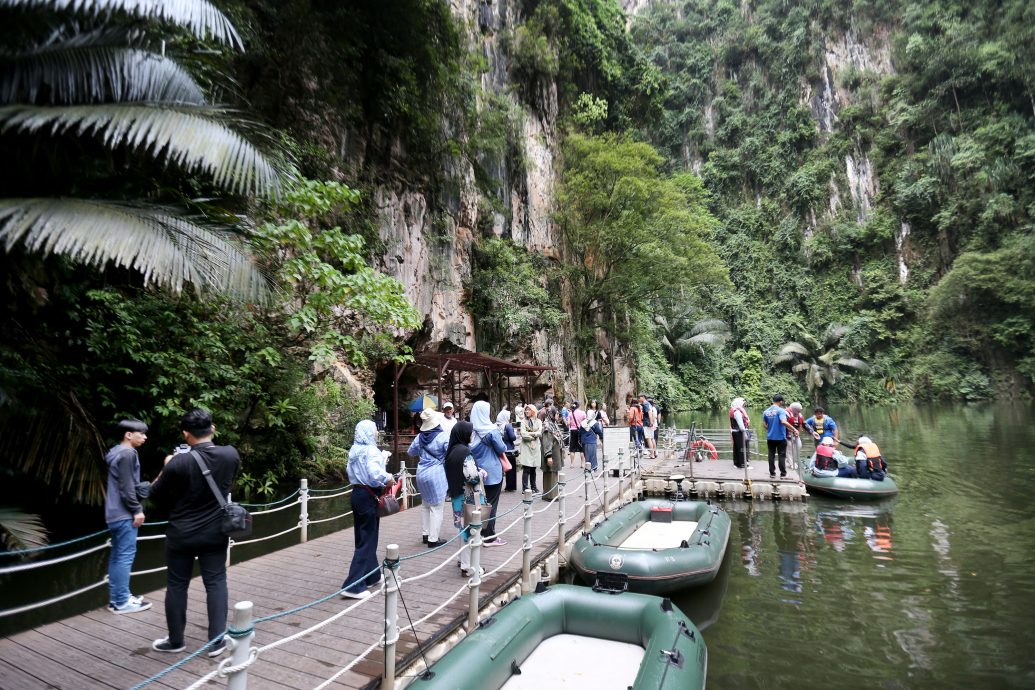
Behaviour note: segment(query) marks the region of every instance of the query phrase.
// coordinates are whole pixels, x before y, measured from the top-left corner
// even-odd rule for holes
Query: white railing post
[[[300,543],[306,543],[308,539],[308,503],[309,497],[308,480],[304,478],[300,480]]]
[[[523,521],[522,570],[521,593],[526,595],[530,590],[530,571],[532,544],[532,520],[533,516],[532,505],[532,493],[530,489],[525,489],[523,496],[523,502],[524,506]]]
[[[469,598],[468,627],[468,634],[476,629],[478,622],[481,577],[480,550],[482,545],[481,534],[481,509],[473,511],[470,526],[470,538],[467,548],[471,548],[470,561]]]
[[[603,503],[603,514],[605,518],[609,507],[608,492],[608,485],[609,479],[607,471],[607,457],[605,453],[601,460],[602,475],[603,481],[602,497]]]
[[[251,652],[251,644],[254,637],[253,622],[253,603],[249,601],[242,601],[234,605],[232,624],[228,631],[231,641],[230,666],[236,667],[246,664]],[[227,690],[247,690],[247,666],[230,673],[227,683]]]
[[[563,470],[558,473],[558,479],[557,483],[558,489],[558,505],[557,542],[558,566],[564,557],[565,533],[566,516],[565,515],[565,476]]]
[[[388,544],[386,551],[384,580],[385,594],[385,620],[386,626],[384,659],[385,667],[382,688],[395,688],[396,656],[396,648],[399,637],[398,616],[399,591],[401,584],[399,577],[400,562],[399,557],[399,546],[395,544]]]
[[[590,466],[587,462],[584,466],[584,507],[583,524],[584,532],[589,532],[591,525],[591,508],[589,496],[589,485],[592,480],[592,471]]]

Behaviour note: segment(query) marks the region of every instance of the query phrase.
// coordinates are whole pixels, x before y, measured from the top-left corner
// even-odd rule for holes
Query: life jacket
[[[872,442],[857,445],[855,449],[856,457],[861,450],[865,453],[866,457],[865,465],[871,479],[881,480],[885,477],[887,465],[878,446]]]
[[[795,414],[788,412],[788,422],[794,427],[799,430],[803,430],[804,426],[805,417],[801,414]]]
[[[838,463],[833,457],[835,450],[833,446],[820,444],[816,449],[816,457],[815,464],[817,469],[824,470],[834,470],[838,469]]]
[[[749,415],[748,415],[743,407],[731,407],[729,411],[729,417],[731,429],[735,431],[740,430],[735,419],[735,412],[740,411],[743,418],[744,427],[749,429],[750,425]]]

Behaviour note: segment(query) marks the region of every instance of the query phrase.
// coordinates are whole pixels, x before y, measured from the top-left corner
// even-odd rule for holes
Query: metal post
[[[583,526],[584,532],[589,532],[591,525],[591,508],[588,488],[592,478],[592,471],[588,462],[584,462],[584,507]]]
[[[532,520],[533,516],[532,505],[532,490],[526,489],[523,493],[524,512],[523,517],[522,575],[521,588],[522,594],[527,594],[530,590],[530,572],[532,541]]]
[[[559,471],[557,480],[558,496],[558,527],[557,542],[558,564],[564,557],[565,533],[566,516],[565,515],[565,476],[563,471]]]
[[[300,480],[300,539],[301,543],[306,543],[308,539],[308,526],[309,522],[308,517],[308,503],[309,497],[308,480],[304,478]]]
[[[619,504],[623,504],[625,500],[623,485],[624,478],[626,473],[625,469],[624,449],[620,448],[618,450],[618,473],[619,477],[618,488]]]
[[[603,483],[603,493],[602,497],[603,503],[603,515],[606,517],[609,506],[608,493],[608,483],[609,479],[607,471],[607,457],[605,452],[601,459],[601,463]]]
[[[239,666],[247,662],[250,656],[251,644],[254,637],[253,622],[253,604],[250,600],[235,603],[233,612],[232,625],[228,630],[232,641],[230,662],[230,666]],[[227,683],[227,690],[247,690],[247,667],[230,674]]]
[[[471,576],[468,583],[469,593],[468,632],[473,632],[477,626],[478,622],[481,577],[480,556],[480,550],[482,545],[481,532],[481,509],[473,511],[471,522],[469,526],[470,532],[470,539],[467,547],[471,549],[470,564]]]
[[[382,688],[395,688],[396,654],[396,646],[399,638],[398,617],[398,609],[400,582],[399,577],[399,546],[395,544],[389,544],[386,549],[385,568],[385,618],[386,626],[384,660],[385,667]]]

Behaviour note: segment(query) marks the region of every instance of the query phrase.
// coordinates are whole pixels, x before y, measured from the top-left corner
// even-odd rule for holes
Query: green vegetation
[[[848,330],[844,325],[830,324],[818,338],[808,333],[802,333],[798,341],[792,341],[783,345],[774,360],[774,364],[783,364],[789,366],[791,371],[803,378],[813,404],[826,404],[826,391],[836,385],[843,375],[842,369],[850,369],[858,371],[867,371],[868,365],[860,359],[849,356],[842,348],[842,341]]]
[[[926,399],[979,399],[995,394],[1030,395],[1033,389],[1031,337],[1031,235],[1035,209],[1032,143],[1034,139],[1035,9],[1018,0],[991,6],[964,6],[946,1],[898,3],[788,3],[764,0],[746,6],[723,0],[688,0],[650,5],[632,22],[632,35],[670,84],[660,125],[645,128],[650,140],[667,153],[673,169],[699,168],[720,224],[714,244],[728,265],[737,291],[714,296],[732,330],[725,361],[737,364],[737,352],[757,350],[765,358],[760,386],[794,396],[804,392],[781,378],[773,360],[781,345],[833,322],[844,323],[843,346],[870,364],[868,375],[847,377],[826,393],[838,400],[881,401],[913,396]],[[864,46],[827,69],[827,50],[845,53],[845,40],[860,40]],[[858,196],[869,165],[874,193],[864,204]],[[837,102],[821,100],[830,78]],[[909,267],[908,280],[900,280],[898,257]],[[718,367],[728,381],[738,367]],[[890,58],[896,72],[879,67]]]

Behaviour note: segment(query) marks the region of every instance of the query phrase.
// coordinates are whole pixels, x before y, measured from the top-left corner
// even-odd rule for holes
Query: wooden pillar
[[[398,457],[399,449],[399,436],[400,432],[399,421],[399,382],[407,364],[400,365],[396,362],[395,366],[394,379],[392,386],[393,390],[393,422],[394,426],[393,441],[393,460]]]

